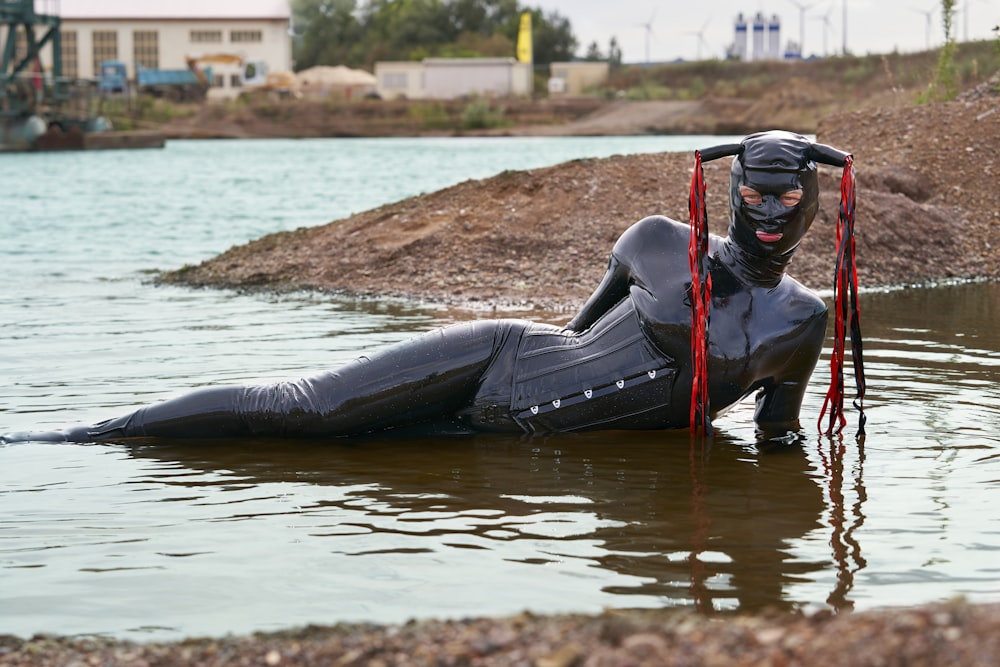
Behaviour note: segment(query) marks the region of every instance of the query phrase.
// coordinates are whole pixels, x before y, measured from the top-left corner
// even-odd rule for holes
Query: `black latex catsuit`
[[[652,429],[685,427],[689,424],[691,308],[689,302],[688,225],[653,215],[632,225],[615,244],[604,279],[578,314],[564,327],[511,319],[470,321],[438,329],[358,359],[339,368],[300,380],[259,386],[229,386],[203,389],[91,426],[81,426],[51,434],[34,434],[36,438],[99,441],[138,437],[202,438],[253,435],[300,437],[347,437],[387,431],[548,433],[601,429]],[[821,350],[827,321],[824,302],[784,273],[784,268],[817,212],[816,167],[803,157],[809,140],[797,135],[774,131],[748,137],[733,164],[729,237],[711,239],[712,303],[708,371],[713,415],[758,390],[755,418],[759,425],[795,428],[805,388]],[[745,204],[738,187],[748,184],[764,196],[759,206]],[[804,191],[798,206],[784,207],[777,198],[792,188]],[[783,234],[780,240],[761,241],[757,231]]]

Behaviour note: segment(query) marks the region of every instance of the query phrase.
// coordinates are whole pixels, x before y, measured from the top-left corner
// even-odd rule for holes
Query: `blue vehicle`
[[[101,62],[99,81],[99,89],[102,94],[117,93],[123,93],[127,92],[127,70],[124,62],[116,60],[110,60]]]
[[[203,99],[210,85],[212,73],[210,67],[203,71],[195,71],[191,68],[185,69],[155,69],[147,68],[136,64],[136,85],[139,92],[176,101],[198,101]]]

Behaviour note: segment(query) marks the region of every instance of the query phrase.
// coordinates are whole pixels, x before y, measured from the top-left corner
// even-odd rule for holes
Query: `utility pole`
[[[799,45],[800,57],[805,58],[804,37],[805,15],[807,10],[814,6],[817,3],[807,4],[803,3],[798,0],[789,0],[798,7],[800,14],[800,34]]]
[[[842,26],[843,30],[843,38],[842,55],[846,56],[848,52],[847,45],[847,0],[843,0],[843,22]]]

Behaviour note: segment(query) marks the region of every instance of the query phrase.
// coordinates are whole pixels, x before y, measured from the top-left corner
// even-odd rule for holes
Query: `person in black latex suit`
[[[563,327],[510,319],[468,321],[432,331],[309,378],[261,386],[226,386],[202,389],[98,424],[42,434],[14,434],[6,439],[104,441],[140,437],[202,438],[253,435],[293,437],[346,437],[389,432],[453,433],[462,432],[552,433],[599,429],[652,429],[688,427],[691,396],[691,279],[688,261],[689,225],[653,215],[630,226],[614,245],[605,277],[577,315]],[[797,429],[800,405],[825,337],[827,310],[823,301],[784,272],[818,210],[817,166],[808,159],[809,139],[796,134],[774,131],[747,136],[732,164],[728,238],[711,237],[709,265],[713,283],[708,373],[712,417],[756,391],[755,420],[761,429],[777,432]]]

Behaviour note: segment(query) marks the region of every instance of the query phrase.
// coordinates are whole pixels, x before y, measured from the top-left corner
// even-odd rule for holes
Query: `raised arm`
[[[598,286],[573,319],[565,327],[574,331],[584,331],[593,325],[606,312],[629,294],[629,272],[627,267],[613,251],[609,260],[607,271]]]
[[[655,301],[666,293],[673,293],[681,287],[689,274],[686,262],[688,227],[662,216],[653,215],[636,222],[621,235],[613,247],[607,270],[601,282],[576,316],[567,324],[567,328],[574,331],[582,331],[592,326],[605,313],[629,295],[633,286],[639,286],[648,293],[651,300]]]

